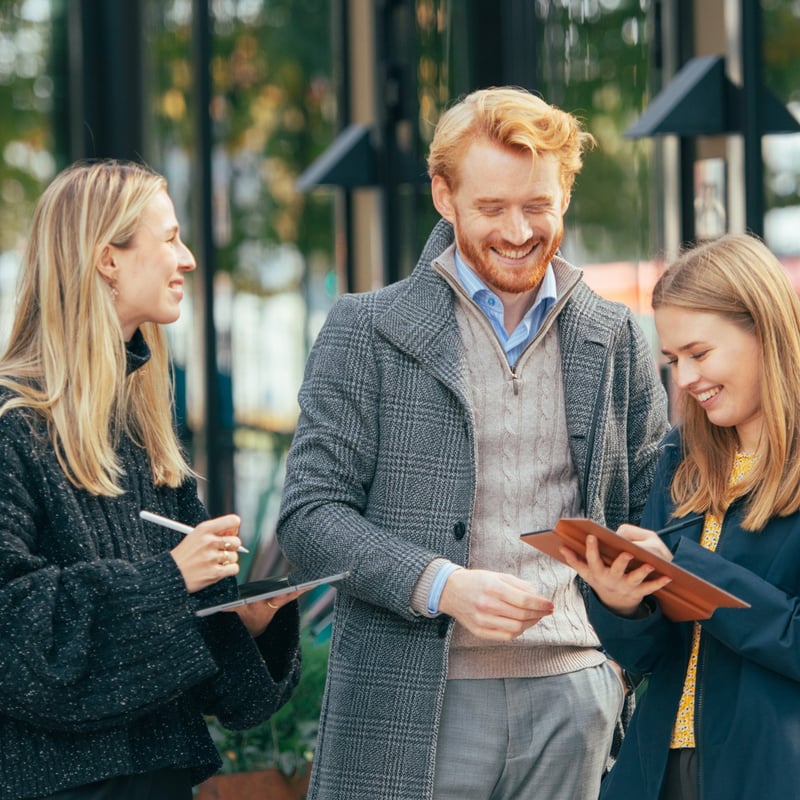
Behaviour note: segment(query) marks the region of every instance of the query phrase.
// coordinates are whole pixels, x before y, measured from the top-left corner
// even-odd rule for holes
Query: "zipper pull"
[[[513,368],[511,370],[513,393],[516,397],[519,393],[519,379],[517,374]]]

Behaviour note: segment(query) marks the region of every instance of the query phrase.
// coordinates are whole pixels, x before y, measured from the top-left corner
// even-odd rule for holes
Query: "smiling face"
[[[663,306],[655,309],[654,316],[662,350],[669,364],[676,384],[704,409],[710,422],[719,427],[735,427],[741,451],[756,452],[763,423],[763,411],[761,403],[761,382],[762,362],[760,348],[755,334],[716,314],[692,311],[674,306]]]
[[[558,160],[548,155],[538,157],[534,163],[528,151],[506,148],[486,140],[479,140],[468,146],[460,165],[458,185],[452,190],[441,175],[432,178],[432,200],[440,214],[454,225],[457,246],[463,260],[502,298],[537,290],[545,271],[563,238],[563,216],[570,199],[562,190]]]
[[[103,250],[101,271],[117,291],[115,305],[125,340],[129,340],[141,324],[148,322],[167,324],[178,319],[180,312],[179,306],[184,294],[184,273],[195,269],[196,265],[193,255],[181,240],[173,204],[166,191],[160,191],[153,198],[143,212],[140,224],[129,247],[108,246]]]

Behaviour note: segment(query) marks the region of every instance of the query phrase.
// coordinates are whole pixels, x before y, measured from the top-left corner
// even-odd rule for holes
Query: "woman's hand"
[[[669,561],[673,561],[673,554],[665,544],[659,535],[654,531],[627,524],[623,524],[617,529],[616,533],[631,542],[649,551],[664,560]]]
[[[231,613],[237,613],[245,626],[253,637],[257,637],[263,633],[279,610],[284,606],[295,600],[309,589],[304,589],[277,596],[271,599],[258,601],[229,609]]]
[[[595,536],[589,535],[586,539],[586,556],[585,560],[569,548],[561,546],[560,551],[569,566],[573,568],[594,590],[602,602],[613,611],[622,616],[634,617],[639,611],[643,598],[659,590],[671,582],[671,578],[664,576],[648,579],[654,568],[648,564],[643,564],[636,568],[628,571],[630,564],[634,557],[628,553],[621,553],[610,566],[606,567],[600,556],[598,542]],[[649,533],[658,538],[653,532],[631,526],[621,527]]]
[[[194,593],[227,577],[235,576],[239,573],[238,556],[238,547],[242,544],[238,536],[241,519],[236,515],[231,514],[202,522],[172,550],[171,554],[183,576],[188,592]]]

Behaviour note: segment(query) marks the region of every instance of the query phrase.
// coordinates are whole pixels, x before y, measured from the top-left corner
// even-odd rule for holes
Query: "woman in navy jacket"
[[[595,542],[588,541],[585,560],[566,550],[567,560],[591,586],[590,617],[610,655],[629,670],[648,676],[618,761],[603,783],[601,799],[648,800],[783,800],[797,795],[800,778],[800,397],[800,303],[779,263],[761,242],[751,237],[730,235],[688,251],[665,272],[654,289],[653,305],[661,346],[683,401],[683,424],[669,434],[640,528],[624,524],[617,533],[747,601],[749,608],[718,608],[708,620],[676,623],[665,617],[652,594],[669,582],[665,577],[652,578],[648,564],[626,572],[631,556],[622,553],[609,568],[601,562]],[[697,517],[697,523],[662,537],[656,531],[679,520]]]

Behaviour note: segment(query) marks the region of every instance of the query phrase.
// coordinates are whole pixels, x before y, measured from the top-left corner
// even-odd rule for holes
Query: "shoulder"
[[[33,439],[46,435],[47,425],[44,416],[35,410],[24,405],[16,405],[15,401],[19,400],[21,395],[8,387],[0,386],[0,439],[7,441],[11,439],[21,439],[29,442]]]
[[[376,321],[390,309],[396,299],[402,292],[406,280],[374,291],[361,293],[350,293],[342,295],[337,299],[328,314],[320,332],[318,340],[321,344],[331,343],[341,339],[356,339],[371,338]]]
[[[601,297],[581,281],[574,288],[558,318],[558,324],[564,358],[568,360],[574,358],[582,359],[586,353],[594,353],[596,359],[598,345],[614,361],[619,369],[638,369],[645,365],[655,375],[655,362],[652,350],[643,331],[627,306]]]
[[[552,262],[552,266],[557,276],[570,287],[569,296],[559,316],[559,326],[562,332],[606,343],[633,328],[638,329],[630,309],[624,304],[604,298],[588,286],[582,278],[582,271],[557,255]]]
[[[7,503],[9,498],[22,493],[34,493],[40,490],[43,476],[53,469],[53,463],[57,464],[55,452],[49,437],[46,420],[32,409],[23,407],[5,407],[8,400],[18,396],[5,389],[0,389],[0,471],[3,475],[2,502]]]
[[[565,307],[565,311],[574,316],[576,324],[580,324],[589,327],[607,328],[613,330],[617,330],[630,324],[633,320],[632,313],[626,305],[616,301],[612,301],[602,297],[581,280],[575,287]]]

